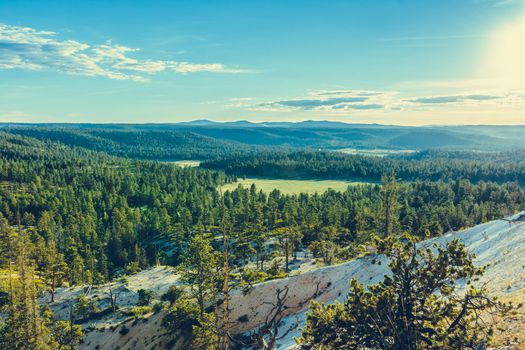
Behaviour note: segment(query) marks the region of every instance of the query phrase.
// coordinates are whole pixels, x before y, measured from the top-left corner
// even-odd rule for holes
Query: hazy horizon
[[[459,127],[463,126],[474,127],[490,126],[499,127],[510,127],[514,126],[519,127],[525,127],[525,122],[513,124],[500,124],[496,123],[492,124],[415,124],[406,124],[363,122],[362,123],[340,120],[318,119],[293,120],[289,121],[286,120],[282,121],[261,120],[263,121],[242,119],[232,120],[193,119],[170,122],[151,122],[147,121],[141,122],[115,122],[111,121],[81,122],[54,121],[36,122],[1,121],[0,120],[0,125],[18,124],[23,125],[25,124],[30,125],[34,124],[43,125],[49,124],[50,125],[58,124],[73,125],[84,125],[82,124],[93,125],[173,125],[203,122],[208,122],[211,124],[230,124],[247,122],[255,125],[288,123],[295,124],[306,123],[311,122],[342,123],[350,125],[366,125],[412,127]],[[197,126],[199,124],[192,124]]]

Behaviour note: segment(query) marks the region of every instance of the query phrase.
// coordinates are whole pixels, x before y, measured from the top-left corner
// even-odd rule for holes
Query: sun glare
[[[485,60],[482,66],[482,72],[483,76],[499,80],[511,87],[525,88],[525,15],[518,19],[500,28],[491,36]]]

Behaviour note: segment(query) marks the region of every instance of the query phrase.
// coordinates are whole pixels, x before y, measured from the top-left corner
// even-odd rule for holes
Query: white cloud
[[[396,93],[392,92],[384,92],[361,90],[309,90],[305,96],[262,101],[248,100],[245,101],[239,100],[234,103],[227,104],[230,107],[236,107],[256,111],[281,112],[306,111],[342,113],[350,111],[376,111],[389,109]]]
[[[129,56],[141,49],[108,43],[92,46],[88,44],[72,40],[58,40],[54,32],[36,30],[32,28],[13,26],[0,23],[0,69],[49,70],[75,75],[94,76],[99,76],[113,79],[142,81],[146,80],[144,74],[153,74],[166,71],[173,71],[179,73],[209,72],[218,73],[243,73],[248,72],[241,69],[228,67],[220,63],[207,63],[203,64],[168,60],[138,59]]]
[[[239,101],[233,104],[227,104],[228,107],[235,107],[255,111],[280,112],[317,112],[343,114],[351,114],[364,113],[368,114],[398,111],[417,111],[446,110],[450,111],[470,109],[476,111],[481,107],[486,109],[511,108],[523,111],[525,107],[525,91],[521,90],[498,91],[490,90],[468,90],[442,95],[409,95],[396,91],[333,90],[309,90],[304,97],[284,98],[261,101]]]

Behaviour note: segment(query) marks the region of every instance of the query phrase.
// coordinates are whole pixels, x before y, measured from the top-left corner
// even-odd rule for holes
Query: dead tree
[[[109,295],[112,312],[114,312],[116,311],[118,306],[117,304],[117,300],[118,294],[113,292],[113,290],[110,286],[109,291]]]
[[[288,299],[289,288],[285,285],[284,289],[276,289],[276,302],[265,302],[262,304],[268,304],[272,306],[271,310],[267,315],[264,323],[259,328],[255,334],[256,343],[258,348],[265,350],[275,349],[275,344],[279,335],[279,326],[284,316],[283,312],[286,307],[286,303]],[[264,339],[268,336],[268,340]]]
[[[265,322],[252,334],[253,344],[257,349],[268,350],[276,349],[276,342],[281,339],[287,336],[297,325],[292,325],[281,334],[279,334],[279,327],[281,324],[284,317],[286,317],[285,310],[291,307],[287,305],[288,301],[289,287],[287,285],[282,289],[276,289],[276,302],[263,302],[263,304],[272,306],[265,319]],[[303,308],[306,303],[319,296],[326,288],[322,292],[320,289],[320,283],[317,283],[315,292],[308,298],[297,304],[294,308],[299,309]]]

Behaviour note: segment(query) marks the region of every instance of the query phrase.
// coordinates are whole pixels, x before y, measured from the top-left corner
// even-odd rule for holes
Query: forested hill
[[[170,287],[172,306],[156,304],[167,312],[162,322],[169,335],[180,329],[180,322],[188,321],[190,335],[199,315],[208,315],[207,305],[216,305],[221,293],[218,289],[220,271],[231,271],[236,286],[249,288],[257,283],[290,275],[291,256],[308,251],[326,265],[352,260],[381,237],[394,237],[408,231],[418,239],[436,236],[525,210],[525,191],[514,182],[498,183],[481,181],[474,183],[460,177],[443,181],[418,180],[397,183],[394,176],[385,176],[382,185],[353,185],[341,192],[330,190],[323,193],[286,195],[276,190],[266,193],[253,186],[248,189],[241,187],[220,194],[217,188],[229,179],[223,171],[179,167],[171,163],[123,158],[59,142],[0,132],[0,269],[4,277],[0,282],[1,311],[8,321],[0,325],[0,348],[4,348],[20,334],[29,334],[29,339],[44,339],[49,333],[25,332],[36,324],[44,331],[52,325],[55,339],[63,340],[63,326],[70,327],[62,311],[61,321],[51,321],[47,307],[39,306],[39,300],[53,303],[55,293],[59,287],[98,284],[119,279],[120,286],[127,284],[127,277],[154,265],[163,264],[177,267],[183,274],[180,281],[188,286],[187,291]],[[139,317],[153,311],[150,294],[137,289],[136,305],[127,304],[127,314],[116,309],[111,288],[109,300],[101,300],[102,310],[86,297],[90,287],[69,302],[71,315],[85,325],[91,319],[114,315]],[[359,166],[373,170],[380,158],[351,157],[362,161]],[[224,249],[225,236],[229,238],[228,250]],[[326,159],[311,164],[331,163]],[[278,153],[269,151],[268,160]],[[78,328],[77,340],[83,334]],[[221,260],[227,250],[227,260]],[[421,159],[409,162],[427,162]]]
[[[514,181],[525,184],[525,151],[519,151],[492,153],[485,153],[460,151],[433,151],[419,152],[412,155],[399,157],[375,157],[359,155],[352,155],[336,152],[305,150],[294,151],[288,150],[272,150],[232,157],[228,156],[219,157],[202,163],[203,167],[211,169],[222,170],[229,174],[244,176],[271,177],[289,179],[301,178],[318,179],[339,179],[352,180],[359,179],[380,180],[382,175],[394,171],[397,177],[406,180],[421,180],[425,179],[434,180],[467,179],[473,182],[482,181],[490,181],[503,182]]]
[[[112,155],[129,158],[163,160],[196,159],[206,159],[226,154],[238,154],[249,151],[250,147],[243,144],[231,141],[227,141],[205,136],[189,131],[182,130],[174,131],[168,131],[160,129],[148,130],[140,130],[119,128],[115,129],[109,128],[49,127],[24,127],[20,128],[10,127],[3,130],[12,134],[21,135],[43,140],[55,141],[70,146],[80,147],[91,150],[105,152]]]
[[[469,150],[454,148],[446,149],[436,148],[417,152],[403,156],[373,157],[312,149],[313,145],[320,145],[321,136],[327,136],[322,146],[334,146],[331,142],[354,131],[362,136],[345,139],[353,142],[363,138],[375,145],[382,145],[384,140],[402,137],[409,137],[407,133],[418,133],[419,137],[428,133],[428,129],[397,127],[356,125],[350,128],[348,124],[315,122],[266,124],[240,123],[214,124],[202,121],[197,123],[158,125],[127,125],[123,124],[107,125],[60,124],[56,125],[4,125],[4,130],[11,134],[26,136],[44,141],[52,141],[74,147],[103,152],[124,158],[159,160],[204,160],[203,167],[210,169],[224,171],[228,174],[239,176],[271,177],[285,179],[342,179],[346,180],[363,179],[378,181],[386,173],[393,171],[403,180],[434,180],[467,179],[473,182],[482,181],[495,181],[500,183],[515,181],[525,185],[525,150],[494,151],[495,146],[489,151]],[[490,140],[494,137],[502,138],[507,131],[512,139],[516,134],[503,127],[496,127],[488,139],[483,136],[489,133],[488,128],[478,127],[436,128],[439,132],[456,133],[464,136],[479,133],[473,140]],[[371,130],[371,135],[361,134]],[[389,148],[393,145],[387,142]]]
[[[454,149],[507,150],[525,147],[525,126],[483,126],[419,127],[354,124],[310,121],[298,123],[255,123],[245,122],[217,123],[206,121],[174,124],[0,124],[1,128],[7,132],[48,140],[58,141],[67,145],[84,147],[114,155],[132,158],[170,160],[185,159],[211,159],[218,156],[244,154],[254,148],[279,148],[336,150],[345,148],[372,149],[376,148],[396,150]]]
[[[37,261],[39,269],[46,270],[46,257],[53,256],[69,265],[64,273],[71,284],[106,280],[116,271],[123,269],[131,264],[138,268],[154,263],[161,253],[145,243],[162,234],[167,234],[182,226],[186,230],[176,230],[181,234],[190,230],[193,225],[206,223],[214,213],[212,208],[216,206],[216,187],[225,181],[223,173],[182,168],[157,162],[125,160],[82,149],[74,149],[55,143],[0,133],[0,195],[2,206],[0,210],[3,234],[0,245],[9,247],[5,230],[11,225],[21,223],[28,231],[34,246],[31,250],[31,257]],[[0,249],[2,253],[0,260],[5,261],[7,252]]]
[[[199,232],[213,235],[221,220],[218,186],[226,180],[224,173],[198,169],[186,169],[160,162],[130,160],[47,141],[0,132],[0,192],[1,248],[0,265],[9,260],[7,248],[17,234],[9,228],[20,224],[32,243],[28,245],[31,257],[37,262],[37,268],[44,276],[59,262],[65,263],[64,277],[70,284],[103,282],[123,271],[132,272],[159,262],[178,264],[189,239]],[[382,188],[376,185],[351,187],[343,193],[331,191],[321,194],[288,196],[276,191],[266,195],[253,187],[224,193],[224,204],[237,241],[232,253],[238,263],[261,258],[271,231],[296,226],[301,232],[295,245],[305,247],[325,236],[324,229],[332,227],[336,233],[330,240],[344,247],[355,242],[366,242],[372,234],[383,230]],[[515,184],[482,183],[474,185],[463,179],[446,182],[418,181],[399,185],[399,218],[394,224],[397,230],[412,232],[423,237],[497,218],[523,208],[525,193]],[[52,264],[46,259],[51,256],[59,260]],[[158,242],[169,242],[165,248]]]

